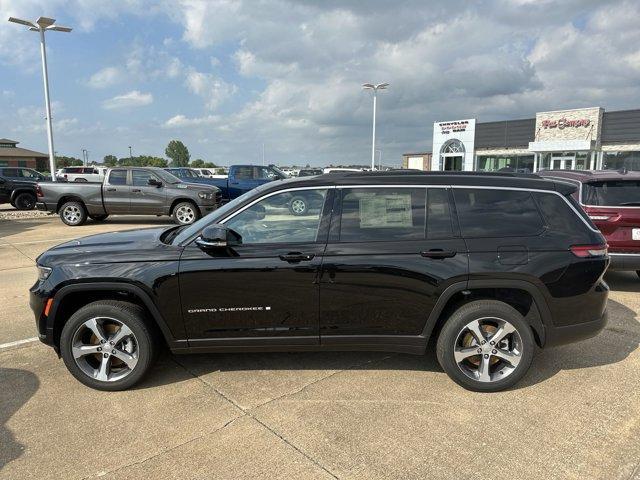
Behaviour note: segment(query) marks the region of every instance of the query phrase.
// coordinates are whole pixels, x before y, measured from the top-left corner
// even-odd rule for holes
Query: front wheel
[[[191,224],[199,219],[200,215],[199,211],[195,205],[190,202],[181,202],[176,205],[174,209],[172,214],[174,221],[180,225],[187,225]]]
[[[156,350],[152,334],[145,320],[144,311],[137,305],[121,301],[104,300],[91,303],[76,311],[63,327],[60,342],[61,353],[67,369],[78,380],[93,389],[115,391],[128,389],[142,379],[153,363]]]
[[[481,392],[494,392],[503,390],[514,385],[525,375],[532,361],[535,347],[533,335],[529,326],[520,313],[512,307],[500,301],[488,300],[480,300],[468,303],[455,311],[442,328],[437,343],[437,356],[439,363],[452,380],[469,390]]]
[[[81,225],[85,223],[87,218],[87,213],[85,208],[83,204],[79,202],[75,201],[70,201],[63,204],[59,211],[59,215],[62,221],[66,224],[70,226],[77,226]]]
[[[36,201],[36,196],[31,193],[24,192],[17,195],[14,200],[13,203],[18,210],[31,210],[35,207]]]

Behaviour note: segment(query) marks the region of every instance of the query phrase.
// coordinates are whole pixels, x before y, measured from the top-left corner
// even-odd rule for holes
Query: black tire
[[[292,215],[297,216],[305,215],[309,209],[309,204],[308,199],[302,196],[294,196],[289,203],[289,210]]]
[[[187,225],[191,224],[196,221],[200,218],[200,211],[194,203],[187,201],[176,204],[172,212],[172,217],[175,223],[179,225]]]
[[[63,204],[59,211],[59,215],[62,221],[66,224],[70,226],[79,226],[85,223],[87,219],[87,214],[86,210],[84,206],[81,202],[75,201],[68,201]]]
[[[98,215],[89,215],[89,219],[90,217],[92,220],[100,222],[103,221],[108,218],[109,215],[107,214],[102,214]]]
[[[36,200],[36,196],[32,193],[26,192],[22,192],[17,195],[14,199],[13,204],[18,210],[31,210],[35,208]]]
[[[110,300],[103,300],[91,303],[83,307],[74,313],[64,325],[60,340],[60,351],[66,367],[73,376],[82,383],[97,390],[118,391],[130,388],[142,379],[153,364],[158,350],[153,332],[148,323],[143,308],[129,302]],[[74,337],[87,320],[104,317],[116,320],[129,328],[133,334],[137,363],[122,379],[102,381],[91,376],[82,369],[74,357],[73,351]],[[100,359],[102,354],[96,354]],[[99,362],[95,358],[91,361]],[[110,356],[110,362],[114,361]],[[119,344],[112,347],[117,348]]]
[[[531,328],[521,314],[512,307],[502,302],[493,300],[477,300],[464,305],[454,312],[443,326],[437,341],[437,356],[439,363],[451,379],[468,390],[480,392],[496,392],[509,388],[518,382],[526,373],[530,366],[534,355],[535,343]],[[454,351],[466,326],[472,321],[482,319],[483,322],[492,322],[486,318],[495,318],[509,323],[515,328],[520,340],[514,334],[506,336],[509,342],[516,342],[519,346],[519,363],[514,367],[503,368],[504,362],[492,354],[497,347],[489,346],[490,337],[482,346],[477,344],[465,347],[483,351],[480,355],[474,355],[463,361],[461,365],[472,361],[483,362],[483,356],[489,359],[489,372],[493,368],[493,372],[489,375],[490,381],[483,382],[466,374],[454,357]],[[506,371],[507,375],[503,380],[498,377]],[[497,375],[498,379],[493,379],[490,375]],[[489,349],[486,353],[482,348]]]

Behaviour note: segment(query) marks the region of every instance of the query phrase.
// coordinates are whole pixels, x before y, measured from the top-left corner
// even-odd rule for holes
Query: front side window
[[[278,193],[263,199],[233,217],[224,224],[240,235],[244,244],[297,243],[316,243],[327,189],[318,189],[316,190],[301,190]]]
[[[425,238],[425,210],[426,188],[353,188],[342,190],[342,213],[340,223],[340,242],[346,242],[420,240]]]
[[[25,178],[32,179],[40,179],[41,175],[37,172],[33,170],[27,169],[22,169],[21,172],[21,176]]]
[[[112,185],[126,185],[127,171],[125,170],[112,170],[109,176],[109,180],[108,183]]]
[[[532,236],[540,234],[543,229],[543,223],[535,203],[530,192],[512,190],[463,188],[465,189],[454,189],[454,196],[460,224],[463,236],[468,237]]]
[[[149,186],[149,180],[152,179],[158,180],[155,176],[149,172],[145,170],[132,170],[132,186]]]

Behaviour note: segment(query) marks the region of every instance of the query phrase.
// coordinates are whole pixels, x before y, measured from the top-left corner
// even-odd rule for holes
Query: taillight
[[[43,193],[40,185],[37,185],[36,188],[36,193],[37,197],[43,197]]]
[[[570,247],[572,253],[576,256],[581,258],[598,257],[602,257],[607,255],[608,249],[608,245],[604,244],[600,244],[596,245],[574,245]]]

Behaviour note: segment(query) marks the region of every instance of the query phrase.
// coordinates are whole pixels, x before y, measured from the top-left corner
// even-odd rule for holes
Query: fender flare
[[[530,294],[537,309],[539,315],[533,315],[527,319],[539,337],[542,346],[546,343],[546,330],[553,327],[553,322],[551,313],[547,303],[542,293],[538,287],[532,283],[524,280],[504,279],[491,279],[489,280],[470,280],[466,282],[458,282],[451,285],[443,291],[431,312],[428,318],[421,335],[428,341],[432,333],[437,321],[448,302],[454,295],[464,290],[471,290],[483,288],[506,288],[523,290]]]
[[[77,283],[65,286],[58,290],[54,296],[50,312],[47,318],[47,333],[53,336],[54,327],[56,320],[56,314],[64,298],[70,294],[81,291],[102,292],[120,292],[124,291],[132,294],[141,299],[161,331],[170,348],[177,342],[159,310],[146,292],[140,287],[129,283],[111,282],[87,282],[83,283]]]
[[[10,201],[13,202],[18,195],[22,193],[28,193],[33,194],[37,199],[37,196],[35,188],[25,187],[18,187],[11,191],[10,197]]]

